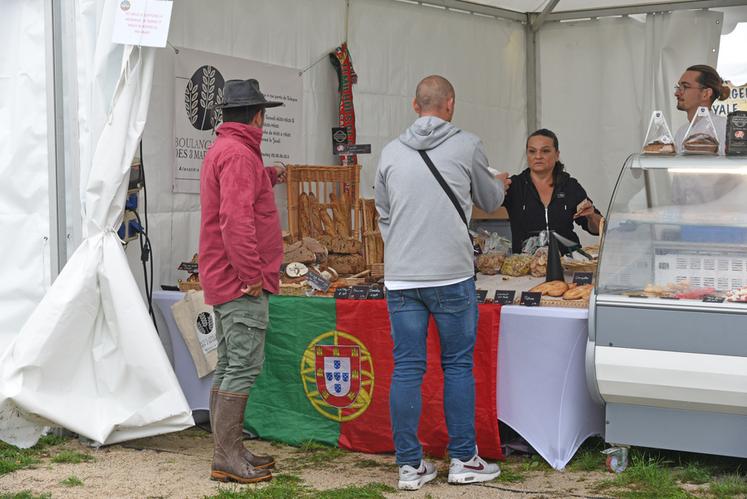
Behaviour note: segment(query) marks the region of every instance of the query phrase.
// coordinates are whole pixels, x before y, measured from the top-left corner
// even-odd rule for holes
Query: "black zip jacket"
[[[530,237],[536,235],[542,230],[548,228],[571,240],[579,242],[579,238],[574,231],[573,225],[576,208],[587,196],[586,192],[576,179],[565,172],[561,173],[553,189],[551,200],[547,208],[547,214],[538,192],[531,180],[529,167],[519,174],[511,176],[511,183],[503,204],[506,208],[509,215],[512,237],[512,250],[515,254],[521,252],[523,242]],[[589,233],[588,221],[586,217],[580,217],[574,221]],[[595,212],[600,213],[596,208]]]

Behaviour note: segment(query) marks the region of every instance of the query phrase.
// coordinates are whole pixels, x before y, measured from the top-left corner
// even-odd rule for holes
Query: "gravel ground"
[[[97,449],[90,448],[73,439],[52,448],[40,464],[0,476],[0,494],[15,494],[26,491],[36,496],[47,494],[54,498],[74,497],[79,498],[159,497],[170,498],[196,498],[214,496],[222,490],[242,491],[255,489],[263,485],[237,486],[221,484],[208,479],[212,450],[212,438],[210,434],[196,428],[177,433],[144,439]],[[256,452],[274,454],[278,463],[276,474],[298,476],[304,484],[317,490],[325,490],[380,482],[396,489],[397,469],[392,455],[374,455],[346,452],[328,448],[302,449],[256,440],[246,442]],[[537,461],[529,462],[525,457],[522,462],[514,460],[502,464],[505,479],[510,471],[521,470],[522,480],[514,482],[495,481],[479,485],[453,486],[445,482],[449,464],[442,460],[438,462],[439,477],[417,492],[386,492],[387,496],[450,498],[514,497],[529,498],[552,497],[601,497],[594,490],[594,484],[610,478],[609,474],[602,471],[580,472],[558,472]],[[64,450],[92,455],[93,460],[76,464],[52,462],[52,458]]]

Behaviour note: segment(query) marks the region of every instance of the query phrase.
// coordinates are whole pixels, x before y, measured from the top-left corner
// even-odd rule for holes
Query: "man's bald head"
[[[418,85],[416,91],[416,95],[413,104],[414,109],[420,116],[427,115],[434,115],[448,121],[452,119],[455,93],[453,87],[449,81],[441,76],[436,75],[432,75],[423,79]]]

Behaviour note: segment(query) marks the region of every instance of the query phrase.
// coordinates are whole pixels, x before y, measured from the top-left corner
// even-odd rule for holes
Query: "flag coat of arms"
[[[330,405],[341,408],[351,406],[358,395],[360,384],[360,350],[358,346],[340,345],[336,346],[328,345],[315,346],[315,362],[317,369],[316,374],[317,388],[325,401]]]

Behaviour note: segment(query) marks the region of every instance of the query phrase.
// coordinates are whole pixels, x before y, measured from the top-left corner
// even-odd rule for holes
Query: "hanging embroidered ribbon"
[[[353,100],[352,85],[357,82],[357,76],[354,70],[349,52],[346,43],[342,43],[342,45],[336,48],[334,52],[329,54],[330,60],[335,68],[338,75],[338,90],[340,94],[339,113],[339,126],[346,128],[349,144],[356,144],[355,119]],[[339,155],[340,161],[342,165],[350,165],[357,164],[357,155]]]

